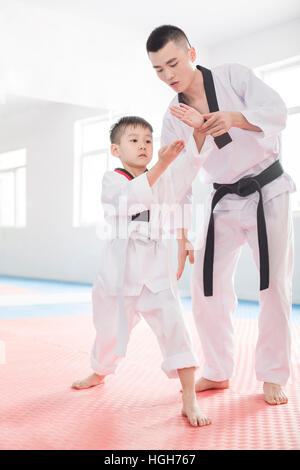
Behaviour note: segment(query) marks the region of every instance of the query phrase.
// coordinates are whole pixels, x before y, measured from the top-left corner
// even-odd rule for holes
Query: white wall
[[[76,120],[99,114],[99,110],[53,103],[34,106],[21,113],[0,119],[1,136],[0,143],[0,152],[21,148],[27,148],[27,224],[25,228],[0,228],[0,274],[37,278],[89,282],[93,281],[98,263],[97,254],[98,241],[94,228],[72,228],[73,206],[73,125]]]
[[[225,42],[218,46],[211,48],[208,55],[209,61],[206,65],[212,67],[218,64],[233,62],[241,63],[249,67],[254,68],[300,55],[300,18],[288,23],[240,38],[237,40]],[[259,277],[249,248],[246,244],[242,251],[237,270],[235,280],[236,291],[239,298],[249,300],[258,300],[259,294]],[[293,302],[300,304],[300,213],[294,215],[295,251],[295,261],[293,291]],[[180,284],[181,291],[188,295],[189,291],[189,284],[190,268],[188,267],[184,277]],[[195,187],[194,203],[200,202],[203,197],[203,189],[197,197],[197,190]]]
[[[245,36],[226,42],[214,47],[210,48],[209,59],[211,67],[221,63],[234,62],[241,63],[253,68],[294,57],[300,55],[300,17],[295,20]]]

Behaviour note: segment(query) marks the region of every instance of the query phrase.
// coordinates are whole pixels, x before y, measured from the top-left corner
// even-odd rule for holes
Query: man
[[[165,25],[154,30],[149,37],[147,43],[148,56],[159,78],[177,93],[164,117],[162,132],[162,146],[182,137],[187,143],[192,137],[194,129],[202,135],[201,152],[207,157],[199,175],[207,183],[214,183],[211,209],[207,215],[205,229],[206,238],[196,253],[192,276],[193,313],[205,356],[203,375],[196,384],[196,390],[201,391],[214,388],[228,388],[234,365],[233,357],[234,347],[231,317],[237,303],[233,282],[234,273],[242,245],[248,241],[260,272],[260,302],[259,335],[256,350],[255,366],[257,379],[263,382],[265,402],[273,405],[287,403],[287,398],[282,388],[289,378],[291,340],[289,326],[293,261],[293,235],[289,193],[295,190],[294,182],[283,170],[279,161],[279,133],[285,126],[287,113],[285,105],[278,94],[260,80],[247,68],[238,64],[227,64],[216,67],[211,71],[202,66],[195,66],[196,52],[190,45],[184,32],[175,26]],[[178,241],[179,258],[178,279],[183,271],[186,255],[193,262],[191,250],[186,250],[186,229],[191,226],[182,224],[181,237]],[[190,201],[191,189],[182,201],[183,205]]]

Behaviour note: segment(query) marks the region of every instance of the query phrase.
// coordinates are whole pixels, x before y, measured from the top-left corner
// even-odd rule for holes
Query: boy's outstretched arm
[[[159,151],[159,160],[149,171],[145,172],[129,181],[124,177],[113,171],[109,171],[105,173],[102,182],[102,187],[101,200],[104,205],[104,213],[108,216],[112,213],[115,215],[131,215],[149,209],[153,201],[152,187],[159,177],[163,174],[170,164],[179,154],[183,150],[185,145],[183,140],[177,140]],[[126,200],[126,207],[120,202]]]
[[[170,144],[172,145],[167,145],[163,147],[159,150],[158,158],[158,162],[147,172],[147,176],[149,184],[152,188],[153,185],[175,159],[184,148],[185,145],[184,140],[177,140]]]

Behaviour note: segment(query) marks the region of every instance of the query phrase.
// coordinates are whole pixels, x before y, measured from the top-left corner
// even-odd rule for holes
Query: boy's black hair
[[[153,30],[148,38],[146,45],[147,53],[152,52],[156,52],[162,48],[170,41],[178,42],[181,41],[186,40],[187,44],[191,47],[190,43],[185,33],[179,28],[175,26],[171,25],[162,25]]]
[[[148,123],[145,119],[135,116],[126,116],[121,118],[120,118],[118,122],[117,122],[111,127],[110,132],[110,139],[111,143],[118,144],[120,144],[120,140],[125,131],[127,127],[131,126],[136,127],[136,126],[140,126],[144,128],[148,128],[153,134],[153,129],[150,123]]]

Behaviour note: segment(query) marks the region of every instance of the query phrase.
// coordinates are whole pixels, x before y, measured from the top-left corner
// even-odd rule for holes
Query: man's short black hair
[[[146,45],[147,53],[152,52],[156,52],[162,48],[170,41],[178,42],[181,41],[186,41],[189,47],[191,47],[190,43],[185,33],[179,28],[175,26],[171,25],[163,25],[153,30],[148,38]]]
[[[118,122],[117,122],[111,127],[110,132],[110,139],[111,143],[118,144],[120,144],[120,140],[125,131],[127,127],[131,126],[133,127],[140,126],[144,128],[148,128],[149,129],[151,133],[153,133],[153,129],[150,123],[148,123],[145,119],[135,116],[127,116],[120,118]]]

